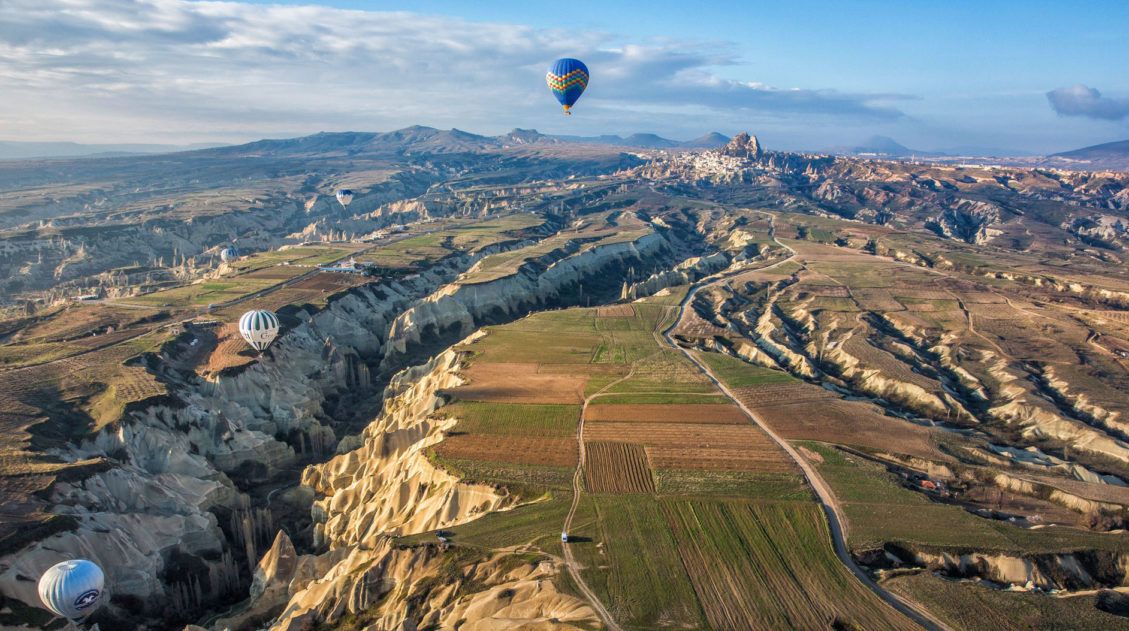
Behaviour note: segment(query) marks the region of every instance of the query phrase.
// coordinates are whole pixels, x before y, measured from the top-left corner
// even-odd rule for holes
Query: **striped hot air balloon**
[[[563,58],[554,62],[550,67],[546,76],[546,81],[553,94],[562,105],[566,114],[571,114],[571,109],[589,84],[589,71],[585,64],[577,59]]]
[[[240,257],[238,250],[233,246],[228,246],[221,250],[220,255],[221,261],[226,263],[232,261]]]
[[[277,336],[280,327],[278,318],[273,312],[265,310],[254,310],[246,312],[239,320],[239,331],[241,335],[249,345],[261,352],[267,348]]]
[[[38,584],[39,596],[45,606],[50,610],[60,616],[77,623],[83,620],[100,607],[104,599],[104,573],[98,565],[90,561],[82,559],[63,561],[51,567],[43,574]]]

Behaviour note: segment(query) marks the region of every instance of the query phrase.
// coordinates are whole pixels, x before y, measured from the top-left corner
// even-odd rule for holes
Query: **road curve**
[[[889,604],[921,626],[932,631],[950,631],[950,627],[914,602],[904,599],[881,587],[854,561],[847,548],[845,527],[847,523],[837,498],[820,475],[789,443],[776,433],[749,408],[693,353],[676,343],[670,335],[682,319],[686,306],[690,304],[699,289],[724,280],[724,276],[692,287],[679,305],[678,318],[662,333],[666,342],[680,351],[704,373],[717,387],[743,411],[746,416],[784,450],[800,468],[811,486],[816,493],[827,517],[835,551],[841,562],[868,588]]]

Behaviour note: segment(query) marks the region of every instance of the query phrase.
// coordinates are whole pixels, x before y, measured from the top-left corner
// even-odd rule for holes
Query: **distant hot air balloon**
[[[38,586],[39,596],[46,607],[53,612],[76,623],[84,619],[100,607],[103,601],[104,575],[100,567],[89,560],[76,559],[58,563],[47,570],[40,579]]]
[[[272,312],[265,310],[254,310],[246,312],[239,320],[239,331],[241,335],[252,347],[261,352],[267,348],[277,336],[280,326],[277,316]]]
[[[221,250],[220,255],[221,261],[226,263],[236,259],[239,257],[239,253],[237,249],[233,246],[228,246]]]
[[[568,58],[562,58],[554,62],[550,67],[546,76],[546,81],[553,94],[562,105],[566,114],[571,114],[570,110],[587,87],[589,80],[589,72],[584,63],[576,59]]]
[[[348,189],[342,189],[336,192],[336,198],[343,207],[347,207],[354,197],[354,193]]]

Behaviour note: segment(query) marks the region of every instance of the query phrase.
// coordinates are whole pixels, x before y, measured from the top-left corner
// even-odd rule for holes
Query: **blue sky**
[[[757,133],[770,147],[815,149],[856,144],[875,134],[890,136],[910,147],[931,150],[975,147],[1046,153],[1129,137],[1129,2],[699,2],[491,1],[199,3],[176,0],[7,0],[0,30],[0,139],[96,142],[226,142],[342,130],[384,130],[416,123],[495,134],[517,127],[578,134],[653,132],[686,139],[709,131]],[[572,118],[561,117],[540,79],[549,60],[565,54],[584,58],[593,72],[592,83]]]

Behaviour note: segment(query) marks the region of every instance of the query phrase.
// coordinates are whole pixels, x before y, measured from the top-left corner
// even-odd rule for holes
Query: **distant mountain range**
[[[498,136],[479,135],[457,129],[441,130],[424,126],[414,126],[390,132],[324,132],[298,138],[262,140],[239,145],[87,144],[64,142],[34,142],[0,141],[0,160],[51,158],[91,158],[154,154],[198,150],[228,155],[296,155],[322,153],[338,153],[342,155],[378,153],[453,153],[472,152],[523,145],[584,144],[643,149],[713,149],[725,146],[730,138],[716,131],[688,141],[674,140],[650,133],[638,133],[626,136],[613,135],[587,136],[543,134],[533,129],[516,129]],[[1107,143],[1054,154],[1044,157],[1022,152],[978,147],[955,147],[942,151],[912,149],[887,136],[873,136],[858,145],[832,148],[827,151],[834,154],[864,157],[904,158],[917,157],[949,161],[974,156],[993,162],[1097,170],[1129,170],[1129,140]]]
[[[989,157],[1002,156],[1017,157],[1035,155],[1028,152],[1000,148],[973,146],[957,146],[936,150],[913,149],[905,146],[890,137],[877,135],[871,137],[859,145],[851,147],[839,147],[830,149],[831,153],[842,155],[888,157],[900,158],[907,157],[949,157],[972,156]]]
[[[217,147],[222,145],[214,143],[202,143],[187,145],[155,144],[84,144],[69,142],[36,142],[0,141],[0,160],[48,158],[107,157],[167,153]]]
[[[1066,161],[1070,163],[1090,165],[1085,168],[1091,168],[1121,170],[1129,170],[1129,140],[1119,141],[1095,145],[1070,151],[1053,154],[1048,158]]]
[[[703,136],[687,141],[678,141],[669,139],[650,133],[638,133],[625,137],[613,135],[606,135],[594,137],[568,136],[554,136],[564,141],[630,147],[657,149],[690,148],[697,148],[710,149],[724,147],[728,142],[730,138],[717,132],[712,132]]]
[[[84,144],[65,142],[30,142],[0,141],[0,160],[49,158],[108,157],[154,154],[207,149],[222,153],[249,154],[260,153],[279,153],[300,154],[334,152],[353,153],[379,151],[429,153],[457,153],[524,144],[549,144],[566,143],[589,144],[648,149],[702,149],[723,147],[730,139],[717,131],[689,141],[678,141],[647,133],[639,133],[628,136],[608,135],[590,137],[542,134],[535,130],[516,129],[500,136],[484,136],[456,129],[443,130],[422,126],[413,126],[390,132],[324,132],[292,139],[267,139],[239,145],[200,144],[196,145],[126,144]]]

